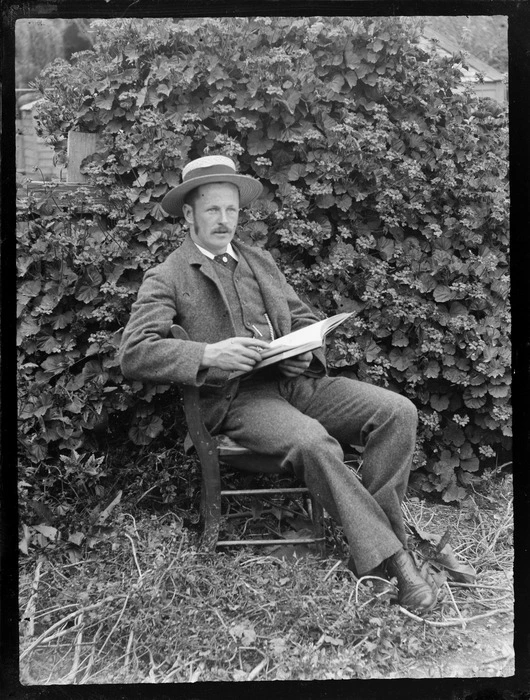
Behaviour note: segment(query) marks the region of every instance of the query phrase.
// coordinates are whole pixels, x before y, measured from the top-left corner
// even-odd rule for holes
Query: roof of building
[[[478,73],[484,76],[484,82],[501,82],[506,78],[502,73],[475,56],[463,50],[456,42],[444,35],[429,27],[425,27],[422,33],[422,37],[423,41],[419,40],[422,45],[435,43],[439,53],[451,55],[462,53],[466,54],[466,63],[470,70],[464,75],[469,79],[474,79]]]

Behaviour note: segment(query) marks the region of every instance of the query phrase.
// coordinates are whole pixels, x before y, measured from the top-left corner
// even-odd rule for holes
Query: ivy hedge
[[[33,470],[52,470],[69,450],[88,457],[102,432],[145,445],[178,426],[174,389],[123,381],[116,359],[117,342],[145,270],[166,257],[186,233],[180,222],[166,219],[159,205],[163,195],[180,181],[180,170],[190,158],[217,152],[237,159],[240,171],[257,177],[266,185],[263,198],[241,216],[240,237],[270,250],[297,291],[323,315],[353,309],[357,315],[333,334],[328,354],[331,370],[394,389],[411,398],[419,409],[420,425],[413,480],[424,491],[441,493],[446,500],[459,500],[481,469],[496,465],[510,451],[510,335],[508,254],[507,117],[502,105],[475,97],[461,79],[465,56],[441,56],[418,45],[419,21],[413,18],[238,18],[187,20],[100,20],[93,22],[94,50],[77,54],[71,64],[58,60],[43,72],[36,83],[42,94],[37,116],[40,132],[61,151],[69,129],[97,132],[99,147],[83,165],[93,187],[62,196],[51,184],[44,196],[20,189],[18,236],[19,394],[22,455]]]

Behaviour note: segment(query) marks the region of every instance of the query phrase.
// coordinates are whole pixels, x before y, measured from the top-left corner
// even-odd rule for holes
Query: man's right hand
[[[268,343],[256,338],[238,337],[234,337],[215,343],[206,345],[200,368],[214,367],[228,371],[239,371],[246,372],[251,371],[256,363],[261,360],[261,352],[268,347]]]

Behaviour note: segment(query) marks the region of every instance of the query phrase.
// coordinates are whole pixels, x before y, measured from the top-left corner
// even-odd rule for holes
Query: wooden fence
[[[72,183],[86,182],[86,176],[81,173],[80,168],[83,159],[96,151],[96,134],[70,131],[68,135],[67,160],[62,163],[56,162],[54,149],[38,136],[36,132],[31,105],[21,111],[21,118],[16,120],[16,167],[18,179],[28,178],[36,181],[51,180]]]

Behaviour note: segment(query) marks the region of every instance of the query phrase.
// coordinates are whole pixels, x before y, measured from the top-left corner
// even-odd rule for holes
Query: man
[[[191,235],[161,264],[147,272],[123,334],[120,357],[123,376],[136,380],[197,385],[201,387],[201,404],[207,427],[214,433],[224,433],[242,445],[261,453],[281,455],[286,466],[299,476],[331,516],[342,524],[350,547],[352,567],[356,574],[397,577],[399,603],[414,610],[429,610],[435,605],[436,594],[418,571],[408,551],[401,507],[409,476],[416,435],[417,411],[410,401],[393,392],[344,377],[328,377],[322,349],[285,360],[246,377],[230,378],[234,372],[250,372],[270,340],[319,320],[297,296],[268,252],[234,241],[240,208],[248,205],[260,195],[263,186],[253,178],[238,174],[232,160],[222,156],[208,156],[191,161],[182,172],[183,183],[170,191],[161,202],[165,211],[174,216],[185,216]],[[363,444],[362,483],[345,464],[341,444]],[[175,322],[185,330],[190,340],[170,339],[170,326]]]

